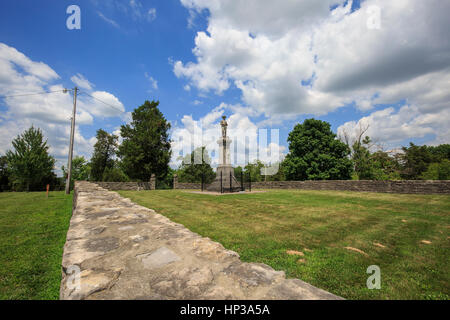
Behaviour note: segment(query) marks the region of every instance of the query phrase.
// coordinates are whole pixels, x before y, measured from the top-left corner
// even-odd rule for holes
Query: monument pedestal
[[[241,191],[241,185],[236,179],[234,175],[234,170],[231,165],[229,148],[230,148],[231,141],[228,137],[224,137],[216,142],[219,144],[219,166],[217,167],[215,180],[209,185],[205,189],[209,191],[220,192],[237,192]]]
[[[241,191],[241,185],[236,179],[234,175],[234,168],[230,165],[220,165],[217,169],[216,174],[216,178],[211,184],[207,186],[206,190],[208,191],[221,192],[221,184],[223,192],[237,192]],[[230,177],[231,179],[231,188],[230,185]]]

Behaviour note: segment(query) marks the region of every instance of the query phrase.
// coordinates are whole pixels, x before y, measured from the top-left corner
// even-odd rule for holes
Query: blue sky
[[[87,96],[80,95],[80,121],[77,127],[78,139],[74,153],[90,157],[96,129],[102,128],[114,133],[129,117],[128,113],[147,100],[160,100],[160,110],[173,125],[173,132],[182,137],[192,131],[189,127],[201,122],[206,134],[216,133],[221,114],[229,115],[230,127],[237,135],[260,128],[280,129],[280,153],[287,153],[287,135],[296,123],[310,116],[331,122],[333,131],[354,135],[359,126],[369,125],[369,133],[386,151],[410,142],[436,144],[449,142],[448,118],[449,44],[445,36],[449,26],[440,2],[432,0],[425,5],[420,1],[390,3],[376,0],[356,1],[322,1],[302,0],[291,2],[249,1],[244,4],[238,2],[189,0],[146,1],[142,0],[78,1],[40,1],[24,0],[0,2],[0,70],[0,96],[48,90],[56,86],[71,88],[75,86],[74,76],[90,84],[81,90],[125,109],[122,113],[107,110]],[[40,126],[48,136],[59,166],[65,163],[71,100],[67,96],[50,100],[21,100],[0,98],[0,155],[9,149],[11,139],[32,124]],[[81,10],[81,30],[70,30],[66,28],[67,6],[77,4]],[[180,145],[174,145],[174,166]],[[409,16],[420,22],[411,26]]]
[[[176,119],[179,113],[186,111],[186,107],[194,99],[191,94],[183,90],[183,83],[176,78],[169,63],[169,58],[184,59],[192,59],[192,45],[195,35],[195,30],[187,28],[188,11],[182,7],[178,1],[154,1],[147,9],[156,8],[157,18],[152,21],[136,21],[117,10],[108,10],[89,1],[43,1],[38,4],[32,0],[18,2],[14,1],[2,2],[0,29],[2,42],[17,49],[35,61],[41,61],[47,64],[59,74],[64,85],[71,88],[75,85],[69,79],[75,74],[80,73],[99,89],[111,92],[122,101],[128,112],[140,105],[147,99],[161,100],[161,109],[168,119]],[[81,30],[67,30],[66,25],[66,8],[73,3],[80,5],[82,22]],[[118,22],[120,29],[107,23],[98,16],[98,11]],[[99,126],[115,126],[122,122],[117,119],[108,119],[104,121],[98,120]],[[157,80],[158,89],[153,89],[145,73]],[[200,114],[201,110],[190,105],[188,110],[194,114]],[[85,132],[90,133],[95,132],[97,126],[86,126]]]

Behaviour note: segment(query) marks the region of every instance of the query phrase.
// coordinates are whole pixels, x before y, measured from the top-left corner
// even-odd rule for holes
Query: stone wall
[[[135,191],[144,190],[150,190],[150,184],[147,182],[94,182],[101,187],[111,191],[126,190],[131,190]]]
[[[427,180],[411,180],[389,181],[353,180],[328,180],[324,181],[281,181],[259,182],[252,182],[252,189],[292,189],[315,190],[328,190],[347,191],[370,192],[393,193],[418,194],[450,194],[450,180]],[[95,182],[100,186],[111,191],[124,190],[150,190],[150,186],[148,182]],[[201,183],[182,183],[174,181],[174,189],[201,189]],[[247,190],[248,188],[248,183],[244,183]]]
[[[265,264],[241,262],[238,253],[226,249],[220,244],[193,232],[148,208],[138,205],[116,193],[100,187],[96,184],[84,181],[76,181],[74,191],[74,208],[67,235],[62,260],[62,277],[60,289],[60,299],[65,300],[197,300],[201,299],[216,300],[232,300],[343,299],[337,296],[309,284],[299,279],[286,279],[284,271],[277,271]]]
[[[177,186],[175,187],[174,185],[174,189],[201,189],[201,183],[183,183],[177,182]]]
[[[290,181],[252,182],[252,189],[293,189],[316,190],[331,190],[346,191],[369,192],[394,193],[417,194],[450,194],[450,180],[431,180],[427,181],[423,180],[380,181],[363,180],[328,180],[324,181]]]

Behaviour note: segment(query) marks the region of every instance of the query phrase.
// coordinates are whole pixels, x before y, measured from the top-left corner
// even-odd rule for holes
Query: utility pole
[[[73,148],[74,138],[75,124],[76,106],[77,94],[78,88],[76,87],[74,88],[73,105],[73,112],[71,122],[71,126],[70,143],[69,150],[68,167],[68,171],[66,183],[65,192],[66,194],[70,194],[70,186],[72,166]]]

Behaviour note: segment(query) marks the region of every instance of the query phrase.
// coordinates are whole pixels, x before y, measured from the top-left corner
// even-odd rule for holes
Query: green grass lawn
[[[121,191],[120,194],[144,206],[151,208],[195,232],[219,242],[227,248],[239,253],[243,261],[265,263],[277,270],[285,270],[288,277],[295,277],[348,299],[449,299],[450,293],[449,241],[450,225],[450,195],[411,195],[322,191],[280,190],[263,193],[217,196],[194,194],[179,190],[158,191]],[[381,270],[381,290],[367,290],[366,281],[369,275],[365,272],[370,265],[378,265]],[[304,253],[303,257],[286,254],[286,250],[296,250]],[[368,255],[349,250],[344,247],[357,248]],[[432,244],[424,244],[421,240],[429,240]],[[379,242],[383,247],[374,245]]]
[[[61,259],[72,210],[72,196],[67,196],[62,192],[51,192],[47,200],[45,192],[18,193],[0,193],[0,299],[58,299],[61,276]]]

